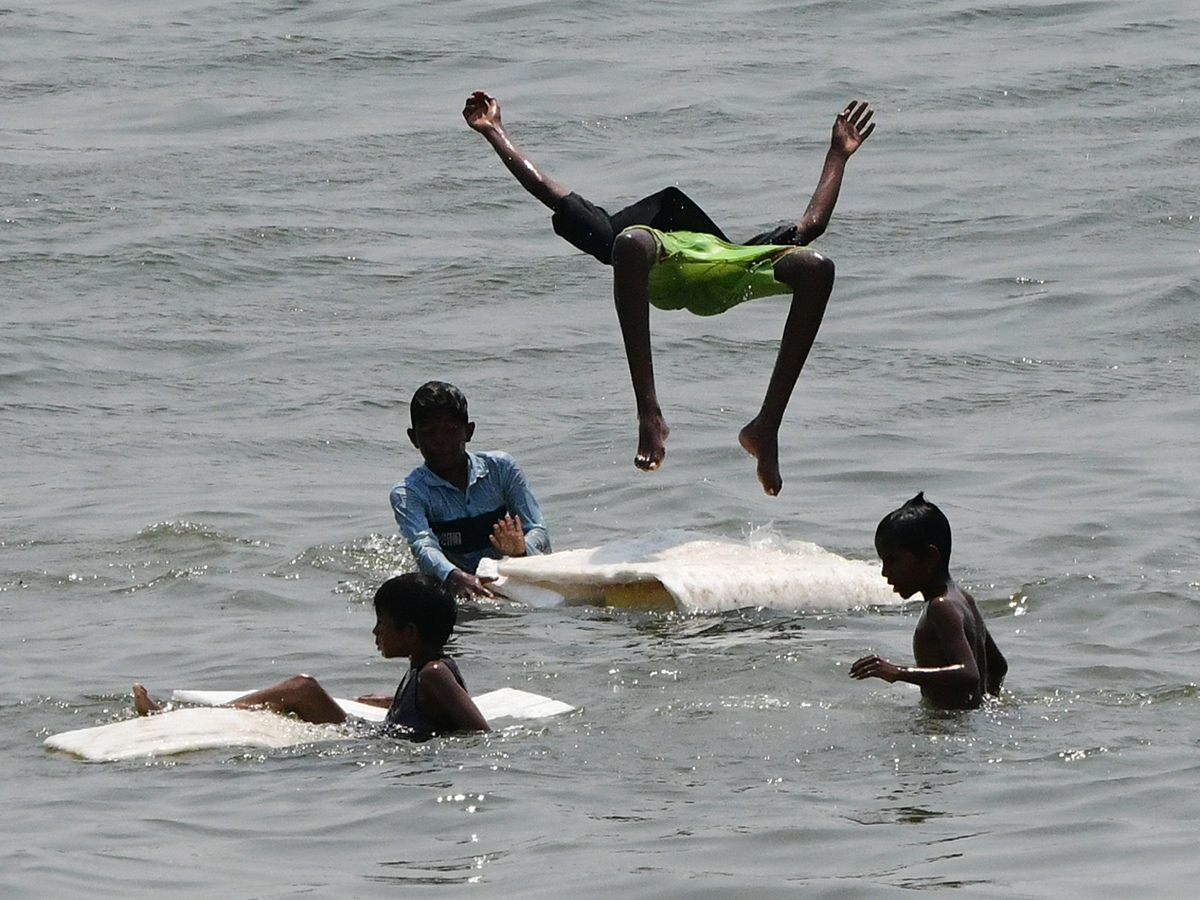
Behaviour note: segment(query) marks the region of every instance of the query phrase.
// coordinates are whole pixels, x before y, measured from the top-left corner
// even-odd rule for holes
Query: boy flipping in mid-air
[[[876,677],[892,683],[898,680],[918,685],[926,702],[943,709],[972,709],[981,705],[984,693],[998,695],[1009,666],[990,635],[974,599],[951,579],[948,570],[952,534],[946,516],[920,493],[879,522],[874,543],[882,562],[882,574],[904,600],[919,592],[925,597],[925,606],[915,630],[912,646],[917,667],[900,667],[871,654],[854,662],[849,674],[856,679]]]
[[[430,576],[415,573],[392,577],[379,588],[374,599],[376,622],[373,632],[377,647],[384,658],[408,656],[411,665],[394,696],[371,694],[357,698],[358,702],[388,708],[383,728],[421,741],[439,733],[489,731],[488,723],[469,696],[455,662],[445,654],[444,647],[457,621],[456,599]],[[267,709],[318,724],[346,722],[347,714],[313,677],[299,674],[283,682],[233,700],[230,706],[246,709]],[[133,688],[138,715],[146,715],[162,709],[138,683]]]
[[[615,302],[634,389],[639,427],[639,443],[634,465],[646,471],[661,466],[669,430],[658,402],[653,373],[649,327],[649,304],[664,310],[686,308],[698,315],[716,315],[746,300],[771,294],[793,294],[776,361],[760,411],[739,433],[740,445],[758,459],[757,474],[767,494],[777,495],[782,485],[778,462],[778,431],[787,404],[819,328],[834,279],[834,263],[805,246],[824,232],[837,200],[847,161],[874,129],[867,103],[852,103],[837,117],[820,179],[803,218],[735,245],[680,189],[669,187],[611,215],[543,174],[513,142],[502,123],[498,101],[479,90],[468,98],[463,113],[469,126],[484,136],[522,186],[553,211],[554,232],[614,269]]]

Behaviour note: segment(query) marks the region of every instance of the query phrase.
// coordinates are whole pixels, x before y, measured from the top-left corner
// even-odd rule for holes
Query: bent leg
[[[275,685],[238,698],[228,704],[236,708],[247,709],[266,708],[278,713],[293,714],[306,721],[316,724],[340,724],[346,720],[345,713],[332,697],[311,676],[300,674]]]
[[[156,712],[162,711],[163,707],[159,704],[150,698],[144,686],[139,683],[135,683],[132,689],[134,697],[135,710],[138,716],[146,716]]]
[[[782,484],[778,463],[778,431],[792,392],[819,330],[834,281],[834,265],[831,260],[812,250],[798,249],[788,252],[776,261],[774,271],[776,280],[793,288],[793,296],[775,364],[760,411],[741,431],[739,440],[744,449],[758,459],[757,473],[766,493],[773,496],[778,494]]]
[[[665,455],[665,441],[670,434],[658,402],[654,380],[649,323],[649,273],[657,258],[657,244],[650,233],[640,228],[631,228],[621,233],[613,244],[614,299],[634,390],[639,428],[639,440],[635,466],[650,472],[660,467]]]
[[[237,698],[227,705],[242,709],[266,709],[283,714],[294,714],[306,721],[316,724],[339,724],[345,721],[345,713],[332,697],[310,675],[298,675],[271,687]],[[162,711],[164,707],[153,700],[141,684],[135,683],[133,689],[135,708],[139,717]]]

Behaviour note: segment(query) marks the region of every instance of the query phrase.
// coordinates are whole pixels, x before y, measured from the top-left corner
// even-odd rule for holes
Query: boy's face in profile
[[[933,547],[929,547],[923,555],[909,550],[885,544],[877,544],[876,549],[882,563],[882,574],[896,593],[906,600],[929,586],[933,582],[938,553]]]
[[[466,444],[471,440],[475,427],[474,422],[463,422],[448,413],[435,413],[432,417],[407,430],[410,439],[431,469],[440,474],[460,465],[466,452]]]
[[[391,658],[411,655],[411,632],[413,628],[412,624],[398,625],[390,616],[377,612],[377,620],[373,632],[377,649],[384,658]]]

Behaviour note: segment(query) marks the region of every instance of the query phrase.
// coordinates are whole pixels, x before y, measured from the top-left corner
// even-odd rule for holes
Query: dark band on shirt
[[[491,538],[494,525],[508,514],[507,506],[502,506],[492,511],[443,522],[430,522],[430,528],[437,537],[442,550],[457,554],[472,553],[492,549]]]

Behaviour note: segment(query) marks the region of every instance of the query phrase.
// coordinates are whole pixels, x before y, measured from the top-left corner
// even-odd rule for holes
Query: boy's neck
[[[464,451],[460,458],[447,467],[434,467],[427,459],[426,463],[433,472],[444,480],[465,491],[469,474],[469,463],[468,454]]]
[[[947,574],[934,580],[926,587],[921,589],[922,596],[926,602],[944,596],[949,590],[953,582],[949,575]]]
[[[410,656],[410,667],[418,670],[428,663],[435,660],[445,658],[444,646],[426,646],[421,648]]]

